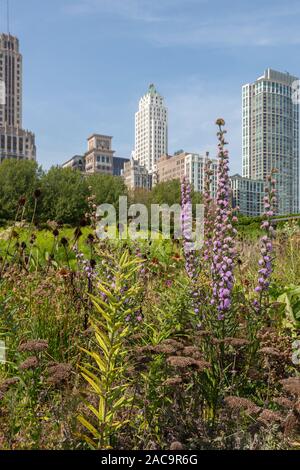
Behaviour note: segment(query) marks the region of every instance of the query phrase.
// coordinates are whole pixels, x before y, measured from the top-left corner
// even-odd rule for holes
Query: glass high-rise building
[[[251,217],[261,216],[264,211],[263,203],[264,193],[265,184],[263,180],[256,180],[243,177],[238,174],[236,174],[230,177],[231,192],[232,204],[233,207],[239,207],[239,212],[244,215]]]
[[[243,177],[258,180],[265,180],[275,167],[278,171],[276,175],[278,195],[278,214],[298,213],[299,209],[299,104],[294,98],[295,87],[298,82],[298,78],[286,73],[279,72],[268,68],[263,75],[253,83],[244,85],[242,91],[243,107]]]

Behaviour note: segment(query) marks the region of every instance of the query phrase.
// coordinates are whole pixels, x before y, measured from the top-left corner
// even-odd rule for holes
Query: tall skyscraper
[[[268,68],[264,74],[253,83],[244,85],[242,90],[243,100],[243,177],[264,181],[274,167],[279,171],[276,176],[278,195],[278,214],[298,213],[299,209],[299,103],[294,99],[294,87],[298,79],[290,74],[278,72]]]
[[[167,154],[168,148],[168,114],[167,109],[164,105],[164,99],[156,90],[154,85],[152,84],[149,88],[148,92],[142,97],[139,103],[139,109],[135,117],[135,147],[134,158],[150,172],[152,172],[157,161],[161,156]]]
[[[1,34],[0,37],[0,162],[6,158],[25,159],[35,160],[36,156],[35,137],[33,133],[22,129],[22,56],[19,51],[19,40],[15,37],[9,34]]]

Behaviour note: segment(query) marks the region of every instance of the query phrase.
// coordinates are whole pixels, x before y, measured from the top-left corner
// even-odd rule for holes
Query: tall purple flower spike
[[[210,263],[212,258],[212,251],[214,219],[213,208],[213,200],[211,192],[212,177],[213,173],[211,166],[212,162],[209,158],[206,162],[204,171],[205,175],[204,190],[204,256],[204,261]]]
[[[189,183],[185,177],[184,177],[181,184],[181,224],[183,240],[183,247],[185,259],[185,265],[188,276],[192,279],[196,276],[196,263],[194,251],[194,245],[192,239],[192,209],[191,192],[191,188]]]
[[[258,282],[255,291],[259,295],[259,300],[255,299],[253,304],[256,311],[259,312],[261,308],[261,304],[264,293],[268,292],[270,284],[270,280],[273,270],[273,240],[275,237],[275,231],[271,221],[276,212],[277,199],[275,186],[277,181],[272,177],[277,170],[272,170],[271,174],[267,179],[268,185],[265,189],[264,206],[264,212],[263,221],[261,225],[261,229],[265,230],[266,234],[261,238],[260,251],[261,256],[259,261]]]
[[[218,138],[219,142],[218,147],[219,151],[218,156],[218,185],[216,205],[217,205],[214,226],[212,242],[212,263],[211,267],[212,275],[212,287],[213,291],[212,295],[211,304],[216,305],[218,312],[218,318],[223,321],[226,312],[230,310],[232,302],[232,292],[234,285],[234,263],[237,253],[235,245],[235,237],[237,233],[236,229],[233,227],[233,223],[236,219],[231,208],[230,201],[230,192],[229,169],[228,161],[229,157],[228,152],[225,148],[225,137],[226,131],[222,129],[225,124],[224,119],[218,119],[216,123],[219,127]]]

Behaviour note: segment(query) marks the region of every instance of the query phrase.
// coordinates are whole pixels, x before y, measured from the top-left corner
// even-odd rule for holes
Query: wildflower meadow
[[[218,187],[216,199],[211,194],[211,169],[208,161],[204,195],[203,246],[194,246],[191,234],[195,229],[194,194],[186,179],[180,182],[182,239],[177,239],[172,232],[169,240],[163,237],[134,239],[124,236],[114,239],[97,236],[97,201],[93,186],[77,194],[85,213],[74,224],[71,210],[67,214],[67,225],[56,217],[54,208],[47,211],[54,215],[37,227],[38,211],[47,203],[43,188],[33,187],[30,197],[20,197],[15,208],[15,218],[0,228],[0,448],[4,450],[46,449],[53,450],[123,449],[127,450],[240,449],[258,450],[300,449],[300,227],[297,219],[280,222],[276,217],[276,167],[266,182],[263,217],[243,223],[237,207],[232,209],[229,178],[229,154],[224,119],[217,119],[218,156]],[[120,234],[120,224],[113,228]]]

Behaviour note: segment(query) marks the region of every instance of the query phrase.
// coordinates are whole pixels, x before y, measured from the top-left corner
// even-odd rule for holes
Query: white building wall
[[[193,187],[195,191],[203,193],[205,188],[205,166],[208,159],[212,161],[211,167],[213,171],[213,174],[211,178],[211,193],[213,198],[215,198],[217,193],[217,173],[218,163],[216,159],[211,159],[207,156],[196,154],[188,154],[185,158],[185,174],[189,182]]]
[[[142,97],[139,103],[139,109],[135,116],[135,150],[134,152],[135,158],[141,165],[145,166],[148,171],[152,172],[157,161],[162,155],[167,154],[168,148],[168,114],[167,109],[164,105],[164,99],[155,89],[154,85],[150,85],[148,92]]]

